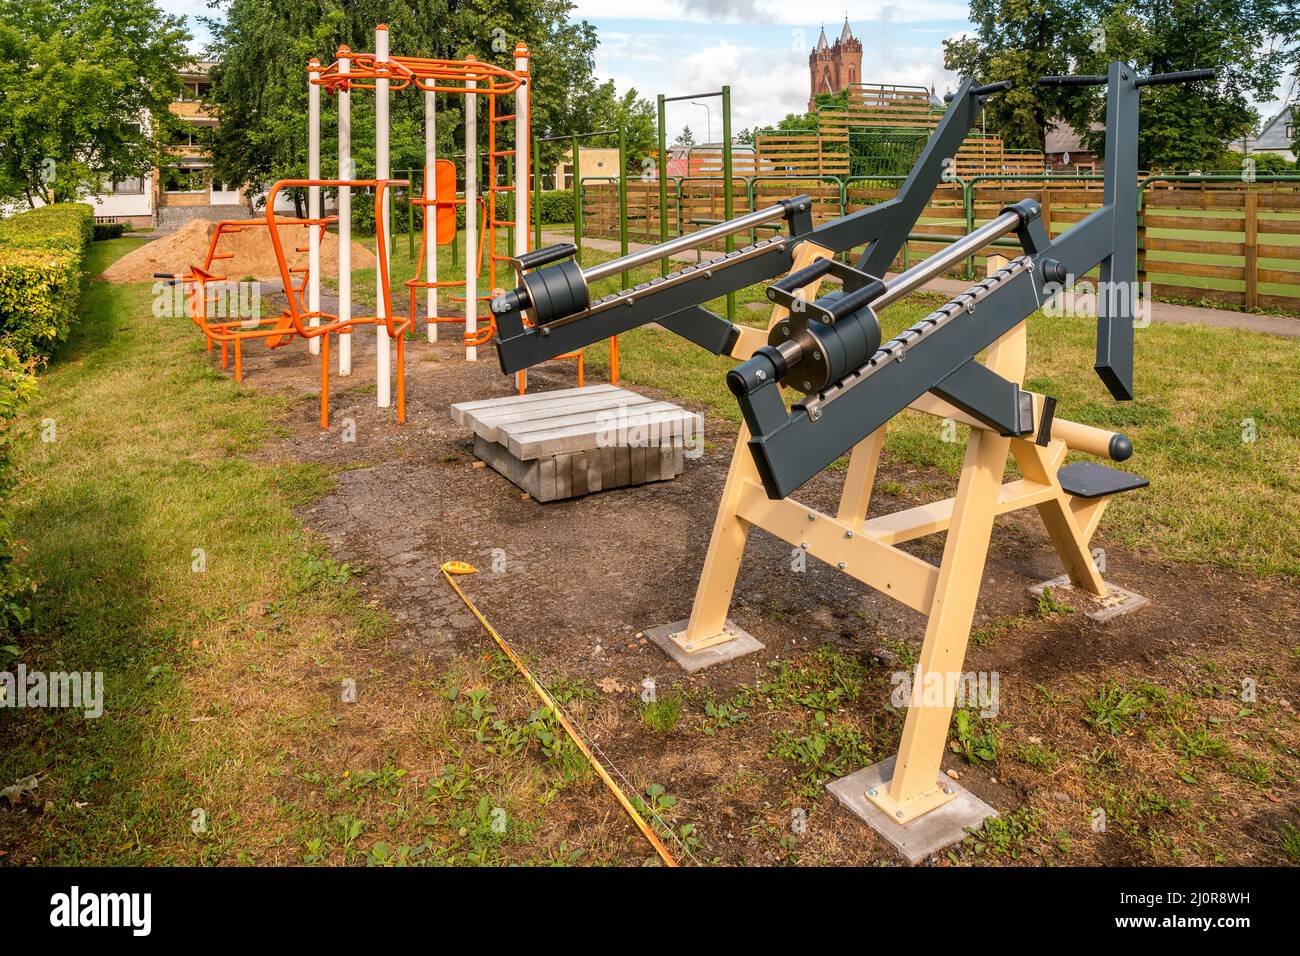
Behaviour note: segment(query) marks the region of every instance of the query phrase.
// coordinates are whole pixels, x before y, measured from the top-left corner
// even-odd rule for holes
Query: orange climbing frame
[[[326,187],[375,188],[376,222],[383,222],[383,201],[385,190],[392,186],[409,185],[409,180],[400,179],[341,180],[337,179],[294,179],[278,181],[269,191],[266,203],[266,220],[284,287],[295,290],[287,294],[288,306],[281,315],[294,332],[306,339],[321,338],[321,403],[320,426],[327,429],[329,418],[329,371],[330,335],[349,335],[358,326],[384,326],[390,338],[396,341],[396,386],[398,423],[405,422],[405,384],[404,367],[405,333],[415,323],[413,310],[404,320],[397,320],[393,313],[389,274],[389,263],[386,230],[378,229],[376,235],[378,285],[382,292],[384,316],[359,316],[341,320],[338,315],[308,310],[301,299],[301,290],[294,287],[291,278],[293,271],[289,265],[278,230],[278,219],[274,211],[277,195],[284,188]],[[311,225],[327,225],[333,217],[323,217],[316,220],[293,220]]]
[[[215,342],[221,345],[221,368],[228,368],[232,350],[236,382],[243,380],[242,345],[245,340],[262,338],[271,349],[287,344],[294,336],[287,319],[283,315],[265,321],[258,316],[246,316],[220,321],[210,321],[208,295],[211,286],[223,286],[231,277],[215,272],[217,263],[233,258],[234,252],[219,252],[222,238],[251,229],[267,228],[267,219],[249,220],[223,220],[218,222],[210,239],[208,249],[202,266],[191,266],[191,272],[181,279],[192,286],[188,307],[190,318],[199,327],[205,338],[207,352],[211,352]],[[303,296],[308,280],[307,267],[290,267],[290,276],[298,276],[298,282],[286,286],[285,296]],[[299,225],[308,231],[315,226],[322,236],[337,217],[328,217],[316,222],[297,218],[279,221],[282,226]],[[296,246],[296,252],[308,252],[308,246]]]

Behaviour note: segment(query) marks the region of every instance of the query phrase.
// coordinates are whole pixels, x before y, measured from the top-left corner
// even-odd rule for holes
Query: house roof
[[[1288,106],[1267,122],[1263,127],[1259,135],[1251,140],[1251,147],[1255,149],[1286,150],[1290,149],[1293,137],[1287,135],[1287,127],[1292,124],[1292,107]]]
[[[1045,136],[1045,153],[1082,153],[1088,151],[1080,134],[1064,121],[1056,120],[1047,130]],[[1100,130],[1105,127],[1100,123],[1092,125],[1091,130]]]

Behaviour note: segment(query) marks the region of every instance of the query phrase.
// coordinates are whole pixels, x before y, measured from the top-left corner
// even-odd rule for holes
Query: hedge
[[[82,285],[82,269],[85,251],[93,236],[93,212],[88,204],[60,203],[17,214],[0,222],[0,347],[12,348],[22,361],[43,363],[68,335],[76,316]]]
[[[29,618],[28,600],[35,587],[14,562],[20,548],[12,533],[8,501],[16,482],[16,469],[13,461],[14,439],[13,421],[35,393],[35,377],[28,363],[24,363],[13,349],[0,348],[0,667],[13,655],[10,644],[5,638],[26,624]]]
[[[128,224],[120,222],[108,222],[104,223],[95,223],[93,227],[93,241],[99,241],[120,238],[125,234],[128,229]]]

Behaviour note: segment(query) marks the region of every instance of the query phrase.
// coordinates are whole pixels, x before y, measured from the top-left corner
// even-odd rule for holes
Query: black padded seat
[[[1105,497],[1149,486],[1149,480],[1134,474],[1091,462],[1084,461],[1072,464],[1059,470],[1058,477],[1063,489],[1072,496],[1087,499]]]

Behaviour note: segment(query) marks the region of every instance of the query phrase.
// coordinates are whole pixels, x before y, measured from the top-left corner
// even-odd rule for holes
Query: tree
[[[152,0],[0,0],[0,199],[24,199],[28,204],[72,200],[81,194],[100,192],[108,181],[144,176],[161,156],[166,130],[173,121],[167,107],[181,88],[177,71],[187,58],[188,35],[181,19],[163,14]]]
[[[694,135],[689,126],[684,126],[674,141],[673,145],[680,147],[690,147],[695,145],[695,140]]]
[[[570,119],[578,132],[588,132],[623,129],[624,133],[628,172],[640,175],[646,159],[657,149],[656,111],[654,104],[638,95],[637,89],[630,89],[619,97],[612,79],[595,87],[591,93],[581,98],[581,105]],[[592,145],[617,146],[617,136],[609,135],[606,143],[595,137],[587,141]]]
[[[1067,121],[1096,153],[1104,151],[1104,132],[1096,127],[1104,120],[1104,97],[1097,88],[1049,88],[1036,85],[1037,76],[1050,73],[1104,73],[1110,60],[1129,61],[1142,72],[1167,72],[1211,66],[1219,69],[1218,81],[1150,88],[1143,93],[1139,161],[1143,169],[1194,168],[1211,166],[1229,142],[1251,131],[1259,119],[1247,98],[1270,99],[1284,73],[1300,61],[1300,14],[1296,0],[970,0],[975,34],[944,43],[947,67],[986,80],[1016,80],[1015,90],[989,98],[986,124],[1012,148],[1042,148],[1046,128],[1058,117]]]
[[[373,50],[375,24],[387,23],[393,35],[393,54],[456,59],[470,56],[511,68],[515,43],[523,40],[530,49],[532,127],[535,138],[585,131],[590,107],[584,100],[599,88],[593,79],[596,32],[588,22],[569,20],[570,0],[513,0],[507,17],[495,6],[463,0],[414,0],[410,2],[319,0],[214,0],[225,16],[205,21],[213,36],[209,56],[220,63],[214,71],[211,104],[220,122],[214,145],[214,168],[218,177],[261,191],[278,178],[306,176],[307,140],[307,61],[314,55],[329,63],[341,43],[359,51]],[[423,166],[423,97],[404,90],[392,96],[390,144],[393,170]],[[465,98],[458,94],[439,94],[437,138],[440,156],[462,151]],[[373,168],[373,95],[365,92],[352,96],[354,155],[359,172]],[[566,149],[564,142],[537,142],[541,166],[553,165]],[[322,137],[328,141],[335,136],[335,110],[322,110]],[[322,168],[330,176],[337,170],[331,150],[324,149]],[[498,147],[510,147],[513,132],[499,129]],[[486,103],[477,101],[481,130],[486,122]]]
[[[976,29],[975,34],[944,41],[946,68],[985,83],[1011,79],[1015,85],[1012,90],[989,97],[985,104],[987,128],[1001,137],[1008,148],[1043,150],[1047,128],[1063,109],[1066,94],[1059,88],[1038,86],[1039,76],[1070,72],[1070,45],[1064,38],[1087,36],[1080,4],[1071,0],[970,0],[970,18]]]
[[[1076,54],[1079,72],[1103,72],[1107,62],[1116,59],[1134,64],[1143,74],[1216,67],[1217,81],[1152,87],[1143,92],[1138,164],[1146,170],[1210,168],[1222,154],[1225,143],[1240,139],[1255,129],[1259,118],[1248,99],[1270,100],[1297,52],[1298,36],[1286,32],[1295,22],[1295,0],[1125,0],[1116,4],[1099,0],[1080,0],[1099,19],[1101,42],[1084,45]],[[1104,100],[1094,91],[1075,92],[1063,114],[1094,151],[1104,151],[1103,132],[1089,128],[1104,119]]]

